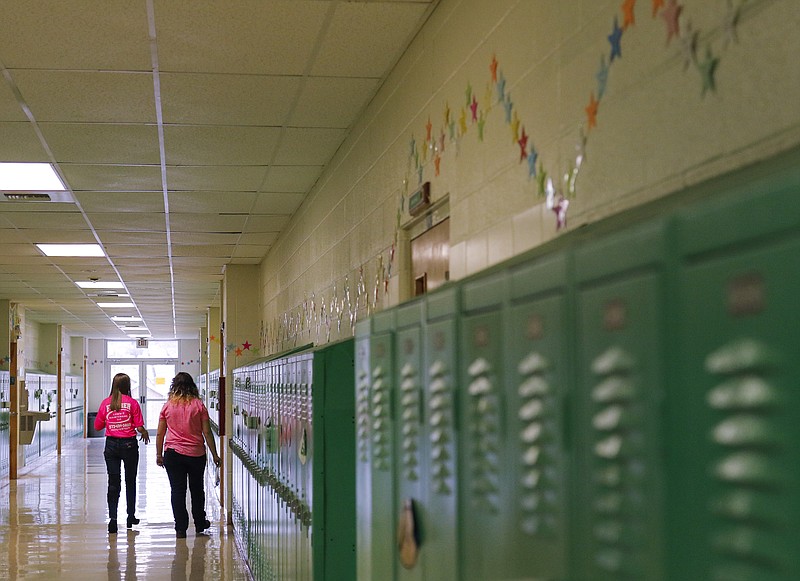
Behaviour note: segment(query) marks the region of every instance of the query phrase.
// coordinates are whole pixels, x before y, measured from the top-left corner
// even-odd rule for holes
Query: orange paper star
[[[588,127],[590,129],[597,126],[596,118],[598,111],[599,102],[595,98],[594,93],[591,93],[590,102],[588,106],[585,109],[587,115]]]
[[[236,356],[241,356],[242,354],[242,349],[240,348],[236,348],[235,352]]]
[[[429,117],[426,126],[426,140],[424,141],[428,142],[431,140],[432,124]]]
[[[496,59],[496,55],[493,55],[492,61],[490,65],[491,76],[492,78],[492,82],[497,82],[497,71],[498,63]]]
[[[678,37],[680,29],[679,21],[679,17],[683,7],[677,3],[677,0],[670,0],[669,4],[664,9],[661,14],[661,16],[665,21],[667,29],[667,45],[673,37]]]
[[[660,9],[663,8],[664,4],[664,0],[652,0],[652,15],[654,19],[657,16]]]
[[[629,25],[635,24],[635,20],[634,9],[636,0],[624,0],[622,5],[623,17],[623,24],[622,28],[627,29]]]

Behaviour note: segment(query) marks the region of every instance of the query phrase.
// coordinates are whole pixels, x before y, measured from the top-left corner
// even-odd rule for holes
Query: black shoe
[[[187,535],[186,531],[176,531],[176,538],[186,538]]]
[[[116,533],[118,532],[117,521],[116,519],[110,519],[108,525],[108,531],[111,535],[111,533]]]
[[[127,519],[127,528],[131,528],[133,524],[134,525],[138,525],[140,523],[140,519],[139,519],[134,516],[128,516]]]
[[[203,521],[198,525],[196,523],[196,534],[200,534],[211,526],[211,523],[207,519]]]

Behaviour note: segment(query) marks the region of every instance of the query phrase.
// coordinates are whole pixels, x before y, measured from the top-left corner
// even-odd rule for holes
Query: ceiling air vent
[[[74,203],[74,200],[70,192],[66,191],[52,192],[18,191],[8,191],[3,193],[1,200],[15,202],[61,202]]]

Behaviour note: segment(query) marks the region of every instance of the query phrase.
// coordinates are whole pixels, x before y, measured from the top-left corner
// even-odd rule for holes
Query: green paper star
[[[546,189],[547,173],[544,168],[541,160],[539,163],[537,175],[538,193],[539,197],[544,197],[546,194]]]
[[[705,96],[706,92],[709,91],[716,92],[715,77],[715,72],[719,62],[719,58],[714,56],[709,45],[707,46],[705,59],[696,63],[702,79],[702,91],[701,95]]]

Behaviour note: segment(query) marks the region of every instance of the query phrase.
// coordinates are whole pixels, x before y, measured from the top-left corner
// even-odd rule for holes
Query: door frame
[[[137,386],[140,390],[147,385],[147,365],[171,365],[173,368],[172,378],[178,372],[178,358],[153,358],[143,359],[115,358],[113,359],[107,359],[105,365],[105,376],[110,387],[113,377],[112,368],[115,366],[134,366],[138,367],[138,381]],[[145,427],[149,431],[153,431],[157,428],[158,420],[157,413],[155,418],[148,417],[148,403],[147,396],[139,393],[137,398],[141,406]],[[166,397],[164,400],[157,399],[149,401],[166,401]]]

